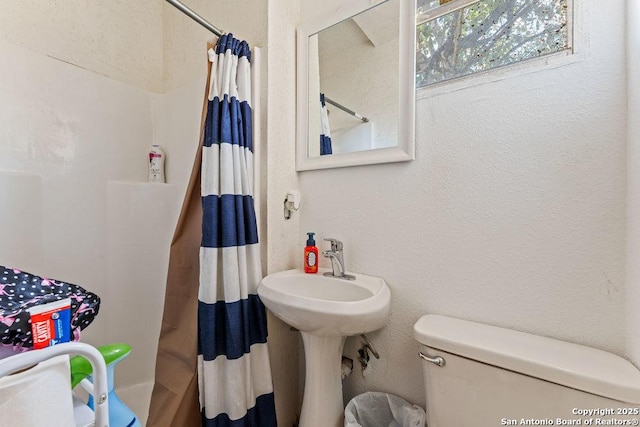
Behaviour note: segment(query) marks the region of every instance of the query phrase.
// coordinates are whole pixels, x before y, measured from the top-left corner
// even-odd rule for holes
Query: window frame
[[[569,47],[560,51],[520,61],[490,69],[465,75],[420,87],[416,87],[416,100],[422,99],[445,93],[464,89],[469,87],[503,80],[531,73],[535,73],[566,66],[583,60],[584,53],[582,47],[588,44],[584,40],[585,32],[581,30],[582,22],[579,6],[580,0],[567,0],[567,43]],[[444,4],[421,14],[416,13],[416,28],[422,24],[483,0],[452,0]]]

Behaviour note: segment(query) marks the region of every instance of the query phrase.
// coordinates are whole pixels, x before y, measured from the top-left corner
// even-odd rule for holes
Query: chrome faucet
[[[345,273],[345,270],[343,254],[343,243],[337,239],[329,238],[323,239],[331,243],[331,249],[322,252],[323,256],[329,258],[332,264],[332,272],[323,273],[325,276],[339,278],[349,280],[354,280],[356,276],[350,275]]]

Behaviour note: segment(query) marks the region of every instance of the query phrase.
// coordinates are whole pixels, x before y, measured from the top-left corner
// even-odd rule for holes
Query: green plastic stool
[[[111,427],[143,427],[134,412],[121,401],[116,394],[114,388],[114,376],[115,366],[127,356],[131,353],[131,347],[123,343],[116,343],[103,346],[97,348],[104,358],[107,367],[108,385],[109,422]],[[72,389],[75,388],[83,379],[88,378],[91,380],[92,368],[88,360],[81,356],[75,356],[70,359]],[[91,396],[87,405],[93,409],[93,400]]]

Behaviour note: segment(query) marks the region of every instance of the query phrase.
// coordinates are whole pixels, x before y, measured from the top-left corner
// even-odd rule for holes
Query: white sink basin
[[[264,278],[258,287],[258,293],[264,305],[283,321],[301,331],[305,352],[305,387],[299,427],[343,427],[343,413],[344,403],[342,399],[341,362],[344,343],[347,336],[370,332],[384,327],[389,320],[390,290],[384,279],[355,273],[355,281],[323,276],[329,269],[322,269],[316,274],[305,274],[303,270],[297,269],[272,274]]]
[[[347,280],[331,277],[327,277],[321,274],[330,270],[322,269],[316,274],[307,274],[299,269],[272,274],[264,278],[258,288],[258,293],[264,305],[283,321],[303,332],[319,336],[349,336],[373,331],[384,327],[389,320],[390,292],[389,287],[383,279],[355,273],[356,280]]]

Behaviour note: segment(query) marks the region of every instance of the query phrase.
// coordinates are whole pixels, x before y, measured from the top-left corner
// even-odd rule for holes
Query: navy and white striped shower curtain
[[[328,114],[325,102],[325,95],[321,93],[320,96],[321,107],[320,112],[321,117],[320,118],[321,129],[320,140],[320,155],[325,155],[332,154],[332,143],[331,139],[329,121]]]
[[[198,300],[198,376],[202,424],[207,427],[234,426],[276,426],[273,389],[267,344],[266,311],[257,294],[257,286],[262,278],[259,246],[253,196],[253,162],[250,53],[249,45],[228,35],[221,36],[215,51],[209,50],[209,59],[212,63],[204,136],[201,175],[201,191],[203,212],[202,241],[200,251],[200,280]]]

